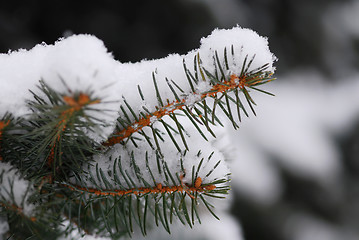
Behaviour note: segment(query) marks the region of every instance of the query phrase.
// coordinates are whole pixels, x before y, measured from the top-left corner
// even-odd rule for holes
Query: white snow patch
[[[276,169],[272,162],[273,157],[284,167],[299,176],[317,181],[325,186],[330,186],[341,179],[341,156],[334,140],[334,136],[342,136],[349,132],[354,123],[359,119],[359,100],[358,96],[359,88],[359,74],[354,74],[349,78],[332,84],[324,82],[322,75],[306,70],[286,76],[278,76],[278,80],[266,86],[266,90],[276,94],[274,98],[263,94],[251,93],[258,106],[256,107],[257,117],[245,118],[240,125],[240,130],[234,131],[228,126],[232,151],[230,166],[233,176],[232,186],[236,189],[259,202],[270,203],[279,197],[282,190],[281,181]],[[302,81],[304,76],[307,81]]]
[[[239,74],[246,54],[250,57],[256,55],[250,70],[268,63],[270,71],[274,71],[273,62],[275,58],[268,48],[268,41],[251,30],[237,27],[229,30],[215,30],[209,37],[201,39],[201,47],[182,56],[174,54],[162,59],[146,61],[135,63],[121,63],[117,61],[109,54],[102,41],[91,35],[74,35],[58,41],[53,45],[39,44],[29,51],[23,50],[0,55],[0,86],[2,93],[0,107],[0,116],[8,111],[17,116],[31,113],[24,102],[32,97],[29,90],[39,94],[39,90],[35,87],[40,79],[44,80],[49,86],[65,95],[69,93],[68,87],[71,91],[95,91],[95,96],[101,98],[101,103],[92,105],[93,109],[110,110],[105,113],[91,110],[88,114],[99,119],[107,125],[100,127],[99,131],[94,134],[89,133],[96,141],[102,141],[113,131],[121,104],[125,106],[123,96],[133,109],[140,110],[145,103],[149,111],[154,111],[158,103],[152,73],[156,79],[161,98],[165,101],[173,102],[175,98],[165,79],[172,80],[184,90],[184,95],[189,95],[191,91],[183,66],[183,59],[186,63],[189,70],[193,71],[193,57],[198,53],[201,57],[204,66],[210,71],[214,70],[213,59],[214,50],[217,50],[223,65],[223,48],[231,49],[232,44],[236,54],[234,58],[229,57],[229,63],[231,72]],[[210,88],[209,81],[200,83],[199,89],[204,91]],[[144,102],[137,93],[138,84],[143,90]],[[65,81],[65,85],[61,79]]]
[[[201,217],[201,224],[196,224],[190,229],[179,222],[172,225],[171,232],[171,236],[162,228],[155,228],[151,229],[146,237],[144,237],[139,234],[135,234],[133,237],[134,239],[143,240],[165,240],[169,239],[178,240],[186,239],[191,240],[200,240],[204,239],[209,240],[228,239],[233,240],[242,240],[244,239],[240,225],[235,218],[224,212],[219,213],[220,221],[219,221],[209,214]]]
[[[343,232],[337,227],[329,223],[308,214],[302,213],[297,213],[289,217],[284,227],[285,232],[289,239],[298,240],[331,240],[352,239]]]

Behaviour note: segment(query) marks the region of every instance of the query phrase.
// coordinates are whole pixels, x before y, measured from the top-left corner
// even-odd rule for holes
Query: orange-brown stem
[[[0,206],[4,207],[4,208],[15,212],[19,215],[23,217],[25,217],[29,219],[33,222],[36,221],[36,217],[30,217],[26,216],[23,212],[23,209],[14,204],[7,204],[3,202],[0,202]]]
[[[82,109],[83,106],[95,104],[100,102],[100,100],[97,100],[91,101],[89,96],[83,93],[80,93],[76,100],[73,96],[64,96],[63,99],[64,101],[70,108],[62,112],[60,116],[60,120],[56,127],[57,133],[56,131],[55,139],[56,139],[54,143],[52,144],[49,156],[48,157],[47,162],[48,166],[51,166],[55,158],[55,151],[56,145],[60,139],[61,137],[62,132],[64,132],[67,126],[67,123],[74,113]]]
[[[151,117],[155,116],[158,119],[162,118],[163,116],[168,115],[176,110],[182,109],[186,104],[186,99],[183,99],[180,101],[177,100],[162,107],[153,113],[141,118],[130,126],[120,131],[115,133],[113,137],[110,137],[107,141],[102,144],[105,146],[111,146],[121,142],[136,132],[147,126],[151,125]],[[215,97],[219,93],[221,93],[237,88],[243,89],[247,86],[251,86],[256,84],[262,80],[261,76],[258,77],[258,81],[254,81],[253,82],[254,78],[248,79],[247,75],[239,76],[232,74],[229,80],[222,83],[214,85],[209,92],[201,94],[201,99],[208,97]],[[249,80],[252,83],[248,83]]]
[[[213,190],[217,187],[214,185],[205,185],[199,184],[203,182],[198,177],[196,181],[195,186],[190,186],[182,184],[177,186],[163,186],[160,182],[154,187],[148,187],[133,188],[125,190],[102,190],[91,188],[87,188],[79,186],[75,186],[63,185],[74,191],[81,191],[86,192],[100,196],[121,196],[131,194],[138,195],[142,195],[150,193],[163,193],[184,192],[191,193],[200,192],[204,192]]]
[[[142,129],[143,127],[148,126],[151,124],[151,117],[155,117],[158,119],[162,118],[163,116],[168,115],[176,110],[181,109],[185,106],[185,100],[180,101],[182,102],[176,101],[168,104],[164,106],[158,110],[153,113],[141,118],[131,126],[120,131],[113,135],[117,135],[114,137],[110,137],[107,141],[102,144],[105,146],[111,146],[117,144],[115,143],[119,143],[132,134]]]

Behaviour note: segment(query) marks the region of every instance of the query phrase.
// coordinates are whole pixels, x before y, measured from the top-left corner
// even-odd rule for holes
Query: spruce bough
[[[27,94],[16,96],[7,103],[0,105],[0,223],[5,226],[2,235],[14,239],[25,239],[31,237],[42,239],[66,237],[76,228],[85,234],[110,237],[114,239],[132,235],[133,231],[141,231],[144,236],[153,227],[162,227],[171,234],[171,224],[178,221],[190,227],[201,222],[201,214],[212,214],[216,219],[216,201],[223,201],[229,190],[230,174],[223,155],[213,144],[218,126],[223,126],[226,119],[237,129],[243,116],[255,115],[255,102],[250,93],[254,91],[273,95],[258,87],[273,80],[275,56],[269,52],[267,40],[250,30],[237,27],[229,30],[215,30],[209,37],[202,39],[201,47],[183,56],[173,55],[163,59],[132,64],[122,64],[112,59],[99,41],[93,37],[80,35],[65,39],[52,46],[42,46],[25,53],[16,52],[0,56],[0,63],[7,63],[16,58],[21,59],[24,55],[41,57],[40,62],[50,58],[50,64],[36,65],[30,80],[26,80],[26,69],[16,81],[33,81],[33,86]],[[14,77],[13,71],[2,68],[3,72],[2,83]],[[8,86],[5,90],[12,91],[15,86]]]

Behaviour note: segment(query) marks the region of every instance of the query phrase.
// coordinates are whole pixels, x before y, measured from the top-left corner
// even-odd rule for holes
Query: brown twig
[[[76,100],[73,96],[64,96],[63,99],[66,104],[70,107],[61,113],[59,122],[56,126],[56,131],[55,140],[51,147],[50,153],[48,157],[47,162],[48,166],[51,166],[55,158],[55,151],[57,143],[60,141],[61,135],[65,130],[69,121],[75,112],[79,111],[85,106],[95,104],[100,102],[100,100],[96,100],[92,101],[90,100],[89,96],[83,93],[80,93]]]
[[[107,141],[102,144],[105,146],[111,146],[121,142],[125,139],[129,137],[134,133],[137,132],[143,128],[152,124],[151,120],[153,116],[160,120],[164,116],[174,112],[176,110],[182,109],[187,104],[187,99],[183,99],[180,101],[177,100],[164,106],[160,108],[156,111],[141,118],[126,128],[113,134]],[[213,86],[210,91],[201,94],[201,99],[208,97],[215,97],[218,93],[222,93],[237,88],[242,89],[248,86],[252,86],[257,84],[263,80],[263,76],[249,77],[245,75],[239,76],[232,74],[229,80]]]
[[[160,182],[154,187],[148,187],[132,188],[125,190],[110,190],[106,189],[102,190],[93,188],[89,188],[78,186],[72,186],[65,184],[62,185],[74,191],[80,191],[89,193],[100,196],[122,196],[131,194],[138,195],[142,195],[150,193],[156,194],[157,193],[166,193],[181,192],[185,192],[191,196],[190,192],[191,193],[200,192],[204,192],[213,190],[217,187],[214,185],[203,185],[200,177],[198,177],[195,182],[195,186],[189,186],[185,184],[181,183],[181,185],[175,186],[163,186]]]
[[[23,208],[19,207],[18,206],[14,204],[10,204],[3,202],[0,201],[0,206],[1,206],[6,209],[16,212],[17,215],[28,218],[30,221],[34,222],[36,221],[36,217],[30,217],[26,216],[23,212]]]

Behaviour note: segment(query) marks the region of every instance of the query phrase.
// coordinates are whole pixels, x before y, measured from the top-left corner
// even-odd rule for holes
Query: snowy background
[[[276,81],[267,86],[277,97],[259,95],[254,97],[258,105],[256,118],[245,119],[238,131],[227,128],[223,138],[218,141],[218,146],[231,150],[228,157],[233,179],[230,206],[218,206],[223,210],[221,223],[209,218],[199,230],[186,233],[180,229],[173,234],[179,239],[202,239],[291,240],[352,240],[359,239],[359,18],[359,2],[351,0],[223,0],[129,1],[125,4],[121,1],[42,1],[38,0],[21,5],[15,1],[4,5],[0,8],[0,52],[22,48],[28,49],[43,41],[52,45],[59,37],[82,33],[93,34],[103,41],[107,48],[120,62],[137,61],[164,57],[171,53],[184,54],[193,49],[198,48],[201,37],[206,36],[215,28],[230,28],[236,25],[252,28],[261,35],[269,37],[270,49],[280,59],[277,63]],[[157,232],[152,237],[157,240],[161,234]],[[162,239],[169,238],[163,234]]]

